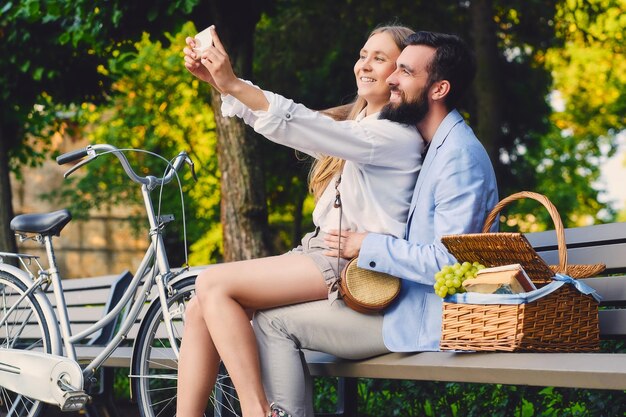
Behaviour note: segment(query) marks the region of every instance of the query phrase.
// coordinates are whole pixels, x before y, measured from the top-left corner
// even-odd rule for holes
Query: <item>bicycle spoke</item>
[[[226,401],[228,402],[230,406],[229,410],[233,410],[233,406],[234,407],[230,401],[232,400],[238,402],[238,398],[229,391],[234,391],[234,387],[230,386],[227,386],[228,389],[225,389],[220,386],[217,388],[220,389],[222,394],[226,397]],[[213,399],[216,396],[212,396]],[[224,384],[219,384],[222,385]]]
[[[147,390],[150,392],[158,392],[167,391],[176,390],[176,387],[168,387],[164,388],[159,388]]]
[[[129,375],[129,377],[133,378],[152,379],[159,380],[157,379],[166,380],[177,380],[177,375],[163,375],[153,374],[151,375]]]

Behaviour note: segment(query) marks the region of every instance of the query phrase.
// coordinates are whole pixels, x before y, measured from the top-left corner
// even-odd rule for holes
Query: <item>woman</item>
[[[185,66],[196,77],[209,83],[222,93],[224,115],[240,117],[268,139],[320,158],[313,171],[311,185],[317,201],[313,214],[316,230],[303,238],[302,245],[285,255],[216,265],[202,272],[196,280],[196,297],[189,303],[180,353],[177,408],[178,417],[201,416],[214,385],[220,359],[224,362],[237,391],[244,417],[288,415],[277,407],[271,407],[262,387],[256,343],[248,312],[278,306],[336,297],[336,279],[346,261],[324,255],[330,248],[323,242],[327,232],[338,228],[341,215],[342,228],[359,232],[372,231],[402,237],[414,184],[420,167],[423,142],[415,127],[378,119],[378,113],[388,102],[390,94],[386,79],[395,69],[395,61],[403,47],[403,40],[413,31],[400,27],[382,27],[372,33],[363,47],[354,68],[358,91],[354,120],[339,122],[278,95],[260,89],[235,77],[226,52],[213,28],[214,45],[199,56],[194,52],[195,41],[188,37],[185,50]],[[335,185],[341,173],[342,212],[333,206],[336,196]]]

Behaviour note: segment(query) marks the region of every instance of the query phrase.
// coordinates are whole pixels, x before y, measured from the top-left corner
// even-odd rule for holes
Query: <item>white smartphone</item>
[[[195,35],[194,39],[196,44],[194,51],[199,55],[212,45],[213,45],[213,41],[212,36],[210,30],[213,26],[209,26],[209,27]]]

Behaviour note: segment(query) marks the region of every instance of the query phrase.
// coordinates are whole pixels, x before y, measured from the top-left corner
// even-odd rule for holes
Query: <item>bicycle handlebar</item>
[[[108,144],[94,144],[82,149],[71,151],[61,155],[56,158],[58,164],[61,165],[89,156],[89,158],[83,160],[65,173],[65,177],[69,176],[72,172],[95,159],[103,153],[112,153],[117,157],[126,173],[133,182],[148,186],[151,190],[155,187],[169,183],[174,177],[176,172],[180,170],[185,162],[189,165],[195,180],[196,178],[193,162],[185,151],[181,151],[167,170],[165,176],[160,178],[152,176],[141,177],[132,168],[125,155],[117,148]],[[96,151],[101,151],[100,154]]]
[[[74,150],[61,155],[56,158],[58,164],[61,165],[80,159],[88,155],[87,147],[82,149]]]

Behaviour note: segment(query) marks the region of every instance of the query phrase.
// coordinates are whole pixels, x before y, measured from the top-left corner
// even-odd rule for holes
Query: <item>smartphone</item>
[[[199,55],[212,45],[213,45],[213,41],[212,36],[210,30],[213,26],[209,26],[209,27],[195,35],[194,39],[196,44],[194,51]]]

